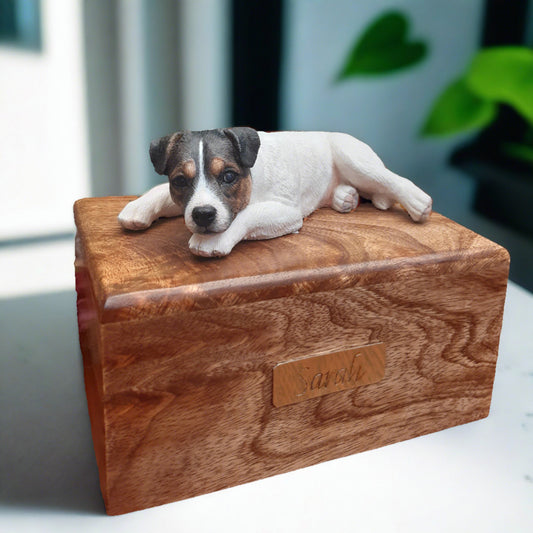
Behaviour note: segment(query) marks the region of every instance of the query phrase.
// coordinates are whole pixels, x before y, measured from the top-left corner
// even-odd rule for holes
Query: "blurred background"
[[[264,130],[331,130],[348,132],[370,144],[391,169],[413,180],[434,197],[434,209],[509,248],[512,258],[511,279],[533,290],[533,221],[529,211],[533,195],[533,0],[271,0],[267,2],[233,0],[0,0],[0,174],[3,202],[0,218],[0,268],[9,270],[1,295],[31,291],[33,285],[53,289],[72,281],[72,271],[48,252],[72,256],[72,203],[79,197],[141,193],[162,179],[153,171],[146,151],[150,140],[177,130],[247,125]],[[492,47],[501,47],[503,55],[495,59],[482,54]],[[485,66],[485,74],[472,73],[472,64]]]

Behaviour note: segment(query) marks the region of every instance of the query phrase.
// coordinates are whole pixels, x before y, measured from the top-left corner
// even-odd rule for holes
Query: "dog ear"
[[[159,174],[166,174],[167,165],[168,159],[174,147],[184,134],[181,132],[176,132],[176,133],[160,138],[151,142],[150,145],[149,152],[150,158],[155,170]]]
[[[223,130],[223,132],[231,141],[239,157],[241,163],[243,167],[251,168],[255,163],[260,145],[260,139],[257,131],[252,128],[246,127],[235,127],[233,128],[228,128]]]

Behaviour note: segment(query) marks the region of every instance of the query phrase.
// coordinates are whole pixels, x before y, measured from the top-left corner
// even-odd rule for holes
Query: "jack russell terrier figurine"
[[[268,239],[296,232],[301,228],[304,218],[320,207],[330,207],[344,214],[358,207],[359,196],[371,200],[375,207],[385,211],[397,201],[405,208],[413,220],[419,222],[427,220],[431,212],[432,199],[410,181],[388,170],[369,146],[347,134],[320,132],[259,132],[247,126],[218,130],[177,132],[152,142],[149,151],[151,160],[157,173],[168,176],[169,184],[158,185],[124,207],[118,218],[124,228],[132,230],[147,229],[157,218],[183,215],[185,223],[192,233],[189,243],[191,253],[202,256],[226,256],[243,239]]]

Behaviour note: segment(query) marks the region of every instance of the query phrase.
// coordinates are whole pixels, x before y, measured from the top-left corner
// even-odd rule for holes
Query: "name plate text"
[[[385,346],[383,342],[374,344],[348,349],[342,351],[318,355],[278,364],[273,370],[273,404],[278,407],[335,392],[379,382],[384,377],[385,369]]]

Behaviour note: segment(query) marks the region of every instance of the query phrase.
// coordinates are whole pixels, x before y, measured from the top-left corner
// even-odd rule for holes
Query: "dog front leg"
[[[162,184],[153,188],[144,194],[139,198],[127,204],[123,209],[118,216],[118,220],[123,227],[132,230],[142,230],[147,228],[157,219],[161,217],[172,217],[182,215],[183,211],[182,207],[174,203],[170,195],[168,184]]]
[[[215,234],[193,234],[189,242],[190,251],[197,255],[209,257],[228,255],[236,244],[243,240],[268,239],[296,232],[301,228],[303,221],[300,209],[276,202],[271,201],[252,204],[239,213],[226,231]]]

